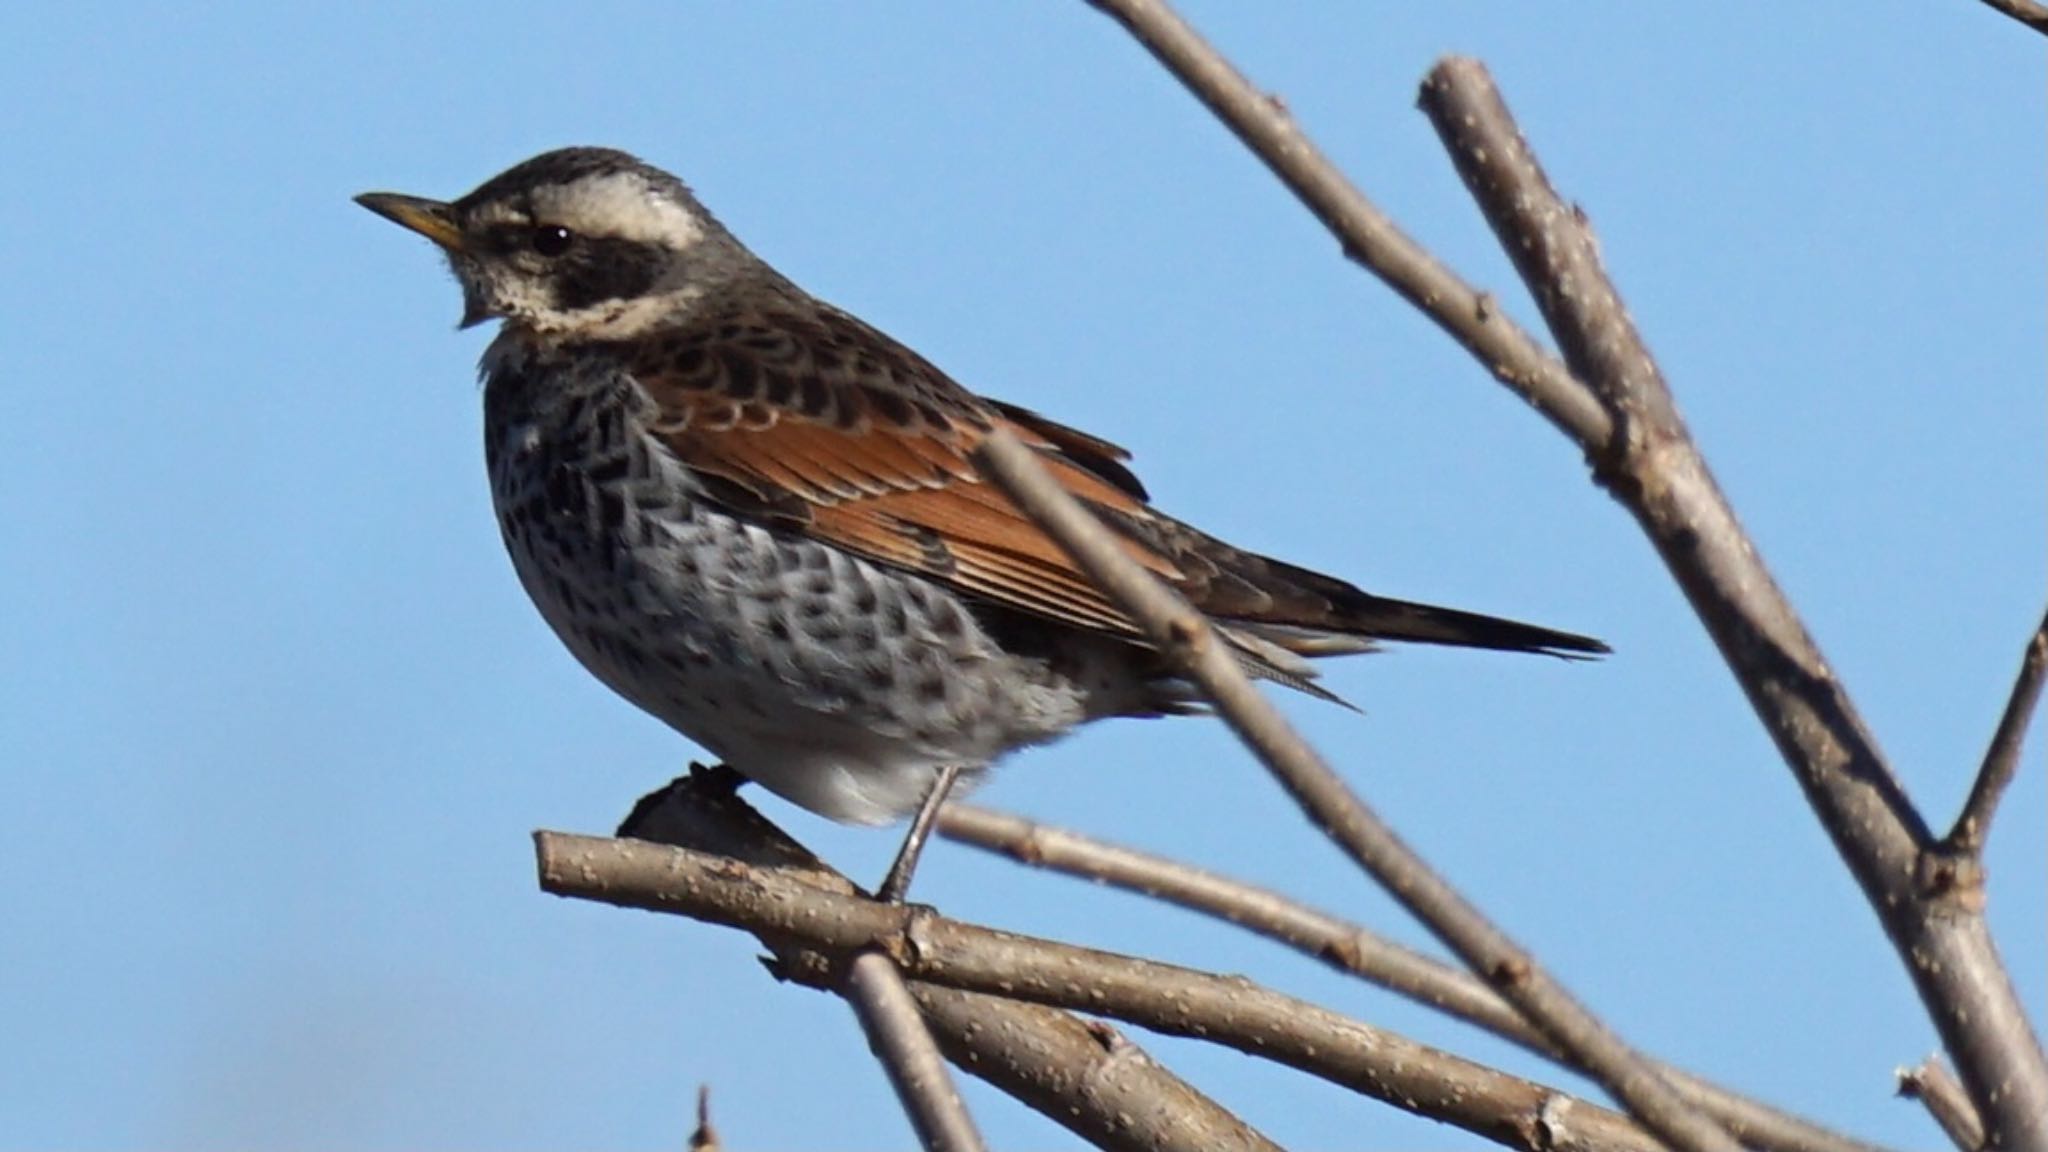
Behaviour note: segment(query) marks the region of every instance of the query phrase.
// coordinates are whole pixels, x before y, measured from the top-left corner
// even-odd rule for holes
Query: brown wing
[[[1343,581],[1232,547],[1151,509],[1122,448],[1024,410],[974,397],[921,357],[849,315],[796,296],[771,295],[771,304],[727,311],[645,343],[631,370],[657,406],[652,427],[724,503],[762,520],[1008,607],[1076,626],[1137,638],[1140,632],[1005,495],[981,480],[967,455],[999,425],[1037,449],[1053,476],[1099,515],[1137,561],[1173,585],[1197,608],[1227,623],[1223,633],[1255,672],[1325,696],[1305,682],[1314,673],[1300,657],[1369,650],[1375,638],[1559,654],[1605,652],[1598,640],[1488,616],[1373,596]]]
[[[708,479],[718,497],[750,513],[872,560],[917,573],[993,602],[1073,625],[1132,635],[1138,631],[1004,494],[981,480],[966,455],[1000,423],[1038,450],[1053,475],[1079,498],[1124,520],[1150,520],[1143,489],[1121,463],[1128,455],[1116,446],[1020,409],[980,401],[914,353],[848,315],[816,305],[791,304],[729,312],[649,343],[632,371],[658,406],[654,429],[690,467]],[[1165,553],[1129,538],[1131,555],[1177,585],[1185,574]]]

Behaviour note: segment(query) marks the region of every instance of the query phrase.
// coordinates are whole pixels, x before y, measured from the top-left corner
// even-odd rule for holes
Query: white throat
[[[609,300],[575,311],[552,311],[527,321],[528,326],[541,335],[608,341],[632,339],[667,324],[673,324],[707,293],[705,287],[685,285],[664,292],[628,299]]]

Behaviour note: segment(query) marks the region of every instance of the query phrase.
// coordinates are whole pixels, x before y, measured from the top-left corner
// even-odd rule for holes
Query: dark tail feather
[[[1255,624],[1269,640],[1301,655],[1318,656],[1365,650],[1369,640],[1389,640],[1549,655],[1580,660],[1612,652],[1606,643],[1591,637],[1472,612],[1377,596],[1339,578],[1255,554],[1229,548],[1218,566],[1270,597],[1260,610],[1233,613],[1223,604],[1211,606],[1211,613]],[[1289,624],[1303,633],[1291,639],[1282,635]]]
[[[1234,619],[1220,621],[1225,635],[1238,650],[1239,662],[1249,673],[1356,711],[1354,705],[1313,683],[1318,673],[1310,659],[1373,651],[1381,639],[1542,654],[1570,660],[1589,659],[1612,651],[1606,644],[1594,638],[1470,612],[1373,596],[1324,577],[1325,586],[1341,586],[1344,593],[1336,604],[1326,606],[1313,624]]]
[[[1496,650],[1536,653],[1571,659],[1589,658],[1611,652],[1610,646],[1595,638],[1476,613],[1378,597],[1361,592],[1336,604],[1335,629],[1357,633],[1374,638]]]
[[[1260,674],[1316,694],[1305,682],[1315,675],[1305,659],[1370,651],[1379,639],[1542,654],[1577,660],[1610,653],[1608,645],[1591,637],[1466,611],[1375,596],[1343,580],[1232,546],[1166,517],[1140,518],[1097,506],[1106,523],[1142,545],[1172,559],[1182,570],[1181,590],[1196,606],[1237,634],[1232,638]]]

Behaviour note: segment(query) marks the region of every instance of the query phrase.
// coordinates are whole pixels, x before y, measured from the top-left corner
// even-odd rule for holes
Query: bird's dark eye
[[[568,229],[558,225],[541,225],[534,227],[529,237],[529,242],[533,250],[538,254],[545,257],[554,257],[564,254],[572,245],[576,236]]]

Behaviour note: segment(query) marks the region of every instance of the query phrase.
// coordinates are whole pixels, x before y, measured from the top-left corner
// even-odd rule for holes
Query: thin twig
[[[1993,816],[2004,793],[2017,771],[2027,731],[2043,690],[2044,668],[2048,668],[2048,613],[2029,640],[2009,698],[1958,819],[1942,842],[1946,853],[1974,857],[1981,856]]]
[[[1850,699],[1747,535],[1678,414],[1672,394],[1607,277],[1585,218],[1554,191],[1480,64],[1455,58],[1438,64],[1423,85],[1422,103],[1466,183],[1528,286],[1573,370],[1607,404],[1617,432],[1609,443],[1584,442],[1599,481],[1634,515],[1715,641],[1902,958],[1997,1147],[2048,1148],[2048,1064],[1981,916],[1981,887],[1962,881],[1897,781]]]
[[[1421,859],[1350,789],[1252,684],[1205,618],[1131,559],[1104,527],[1053,479],[1017,439],[1000,428],[972,454],[976,464],[1140,627],[1173,668],[1199,685],[1221,716],[1319,827],[1476,973],[1481,975],[1528,1020],[1662,1139],[1685,1152],[1736,1152],[1738,1145],[1727,1133],[1693,1109],[1639,1057]]]
[[[687,1147],[689,1152],[722,1152],[720,1140],[711,1122],[709,1105],[710,1089],[708,1084],[700,1084],[697,1096],[697,1124],[690,1136]]]
[[[1471,975],[1385,939],[1363,927],[1275,892],[1182,863],[974,805],[954,802],[941,811],[941,835],[1039,867],[1132,890],[1244,927],[1378,986],[1410,998],[1552,1059],[1561,1055],[1508,1004]],[[1747,1146],[1769,1152],[1884,1152],[1882,1148],[1829,1130],[1671,1066],[1658,1063],[1658,1070],[1680,1093]]]
[[[1047,825],[955,801],[941,812],[941,835],[1038,867],[1137,891],[1251,930],[1323,962],[1511,1040],[1547,1051],[1543,1041],[1503,999],[1471,975],[1387,940],[1361,926],[1310,907],[1281,894],[1192,866]]]
[[[921,1146],[931,1152],[984,1152],[986,1147],[949,1074],[944,1059],[922,1019],[918,1006],[891,960],[876,951],[856,955],[847,967],[844,990],[918,1135]]]
[[[1985,5],[2043,34],[2048,34],[2048,8],[2031,0],[1981,0]]]
[[[990,993],[1127,1020],[1151,1030],[1217,1043],[1285,1064],[1402,1108],[1519,1148],[1658,1149],[1658,1141],[1626,1117],[1556,1090],[1468,1061],[1241,979],[949,921],[928,909],[887,904],[809,886],[788,870],[672,846],[541,832],[535,837],[543,890],[556,894],[675,914],[743,929],[797,956],[776,970],[790,980],[830,987],[847,959],[869,950],[885,952],[912,983]]]
[[[1960,1152],[1976,1152],[1983,1146],[1985,1133],[1981,1121],[1963,1089],[1936,1055],[1930,1057],[1914,1068],[1899,1068],[1896,1073],[1898,1095],[1920,1101]]]
[[[1499,380],[1576,440],[1601,442],[1608,436],[1609,418],[1597,402],[1552,354],[1499,310],[1490,295],[1472,287],[1406,235],[1329,161],[1295,124],[1281,101],[1259,90],[1161,0],[1087,0],[1119,23],[1229,128],[1337,238],[1346,255],[1408,300],[1466,349]]]
[[[1051,1007],[915,982],[909,988],[947,1059],[1063,1126],[1093,1146],[1115,1152],[1279,1152],[1275,1144],[1105,1027]],[[861,892],[855,884],[817,859],[735,795],[736,773],[700,768],[639,802],[619,833],[639,841],[715,853],[743,877],[749,868],[766,869],[806,891],[851,897]],[[756,933],[774,956],[772,970],[821,988],[837,989],[806,948],[787,936]]]

